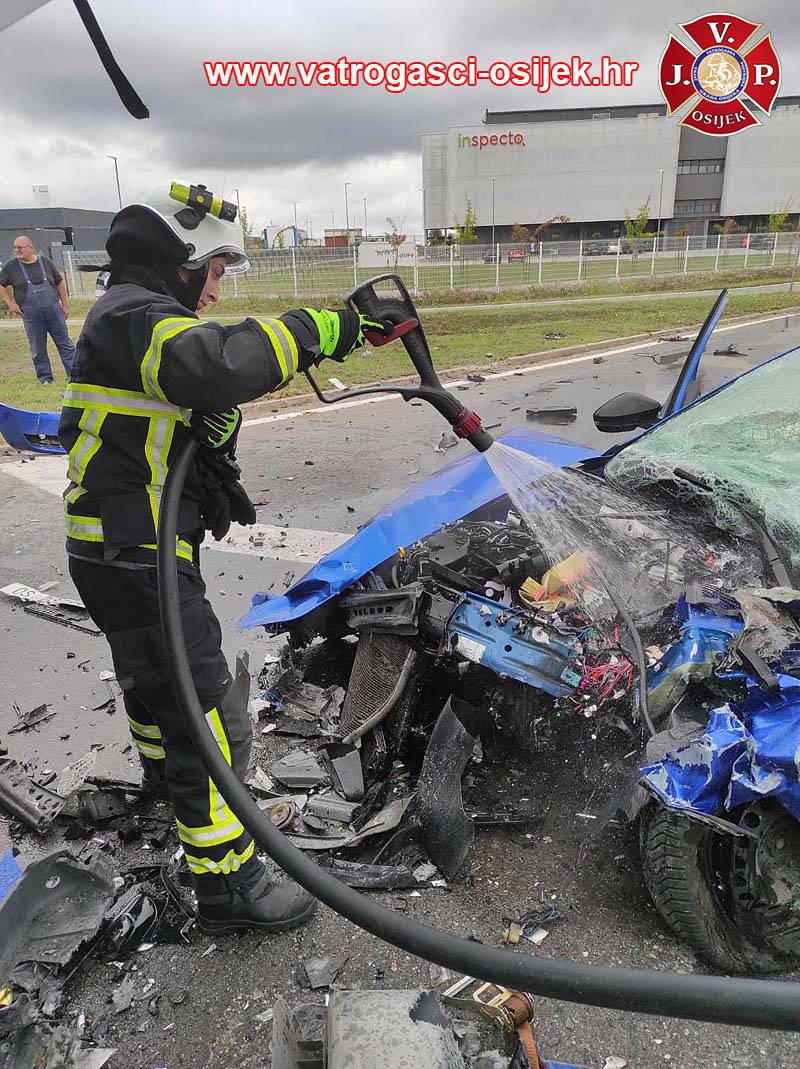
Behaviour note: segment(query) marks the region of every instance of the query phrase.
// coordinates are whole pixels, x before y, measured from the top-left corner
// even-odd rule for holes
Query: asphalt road
[[[586,812],[595,812],[597,777],[614,757],[591,734],[543,764],[511,770],[528,781],[541,807],[541,824],[533,835],[481,832],[463,878],[449,888],[382,896],[386,902],[449,931],[497,944],[503,921],[544,901],[564,913],[540,948],[519,950],[597,964],[702,971],[690,952],[668,933],[643,892],[635,841],[619,831],[588,841]],[[212,601],[224,624],[227,653],[247,647],[257,668],[268,641],[261,634],[234,629],[254,590],[279,589],[408,486],[451,462],[468,448],[464,443],[441,454],[434,449],[444,428],[429,408],[392,400],[340,409],[264,411],[244,423],[239,450],[246,484],[258,507],[265,545],[253,547],[248,533],[226,546],[204,551],[204,569]],[[282,993],[292,1000],[305,997],[293,977],[298,958],[333,953],[350,955],[339,982],[349,988],[424,986],[430,983],[427,964],[385,945],[321,908],[306,929],[278,937],[244,936],[212,940],[196,933],[191,948],[157,947],[138,957],[139,992],[150,977],[167,997],[188,989],[188,1000],[176,1006],[162,997],[156,1017],[149,1014],[146,999],[117,1016],[107,1002],[120,974],[111,963],[88,964],[70,986],[65,1013],[87,1010],[97,1042],[118,1048],[110,1069],[169,1067],[263,1069],[269,1065],[270,1028],[254,1020]],[[92,691],[111,662],[103,640],[32,617],[0,596],[3,672],[0,736],[12,755],[57,771],[92,746],[98,747],[98,772],[135,775],[123,716],[92,712]],[[689,1069],[794,1065],[800,1061],[800,1038],[781,1034],[663,1019],[540,1000],[535,1013],[540,1049],[549,1057],[597,1068],[612,1054],[641,1069],[672,1063]],[[602,401],[625,389],[665,398],[674,380],[687,344],[664,341],[630,350],[569,358],[527,370],[520,366],[493,373],[487,362],[486,382],[462,385],[463,397],[498,434],[525,421],[525,408],[570,404],[579,407],[576,422],[550,431],[606,448],[617,440],[594,430],[590,414]],[[0,456],[0,482],[5,504],[0,517],[0,583],[56,584],[55,593],[69,593],[58,493],[63,482],[64,461],[43,457],[25,463],[8,451]],[[775,353],[800,343],[800,318],[775,317],[765,324],[717,332],[709,347],[702,377],[705,390]],[[37,733],[5,734],[14,721],[12,702],[24,709],[49,701],[57,712]],[[42,840],[26,837],[17,842],[25,861],[59,845],[53,832]],[[712,355],[711,350],[732,343],[744,356]]]

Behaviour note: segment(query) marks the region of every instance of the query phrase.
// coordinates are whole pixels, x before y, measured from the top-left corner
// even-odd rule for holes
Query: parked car
[[[241,625],[286,633],[292,670],[326,660],[346,692],[338,731],[344,740],[359,738],[368,783],[379,784],[401,760],[417,779],[416,818],[431,859],[451,877],[461,868],[475,834],[469,813],[486,808],[485,797],[462,802],[462,776],[480,737],[491,768],[524,768],[524,754],[540,768],[544,753],[574,750],[575,761],[618,738],[618,755],[642,745],[631,776],[619,781],[608,814],[639,823],[644,882],[667,924],[706,960],[731,973],[788,968],[800,959],[800,767],[800,519],[795,488],[800,479],[800,348],[778,356],[701,398],[696,377],[705,345],[725,304],[721,299],[697,339],[666,403],[626,393],[598,408],[594,422],[605,431],[647,430],[603,453],[524,427],[499,441],[544,463],[525,493],[545,494],[557,519],[526,520],[481,455],[465,456],[393,502],[280,596],[258,595]],[[586,549],[562,560],[560,515],[567,516]],[[599,583],[585,561],[596,551],[606,562],[606,578]],[[524,800],[501,794],[507,820]],[[533,783],[524,775],[518,794],[530,795]],[[621,492],[632,511],[618,513]]]

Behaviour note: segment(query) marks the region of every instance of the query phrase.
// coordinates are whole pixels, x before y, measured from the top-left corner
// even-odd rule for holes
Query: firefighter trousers
[[[122,688],[130,732],[148,779],[164,779],[171,799],[179,835],[200,901],[217,904],[228,900],[234,887],[249,888],[259,877],[263,868],[254,851],[254,842],[227,805],[207,773],[189,737],[173,694],[160,625],[156,567],[126,568],[69,557],[70,574],[92,619],[103,631],[110,646],[117,680]],[[205,585],[198,569],[188,566],[179,570],[179,592],[184,633],[195,685],[210,728],[224,755],[241,780],[247,770],[252,740],[247,698],[250,677],[234,682],[222,651],[220,625],[205,595]]]

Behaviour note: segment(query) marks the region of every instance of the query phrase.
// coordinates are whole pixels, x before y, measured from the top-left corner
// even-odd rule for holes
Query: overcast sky
[[[409,234],[421,232],[422,203],[418,137],[454,125],[480,123],[484,110],[658,102],[657,71],[659,56],[674,25],[712,11],[711,0],[657,4],[640,0],[487,0],[483,3],[449,0],[243,0],[224,3],[192,0],[93,0],[94,11],[123,69],[151,110],[150,120],[134,121],[120,105],[70,0],[53,0],[0,35],[0,67],[3,77],[0,207],[30,205],[32,184],[49,184],[53,205],[112,209],[117,206],[111,153],[119,157],[123,202],[141,198],[179,176],[234,198],[235,186],[257,225],[290,223],[295,200],[301,227],[309,218],[316,234],[332,222],[344,226],[343,182],[349,181],[351,225],[363,224],[363,197],[367,198],[370,231],[382,231],[389,215]],[[545,54],[561,59],[576,54],[597,61],[604,54],[641,63],[634,87],[627,89],[557,89],[543,96],[531,90],[479,88],[422,88],[391,95],[382,89],[208,88],[202,68],[205,59],[381,59],[461,59],[473,53],[481,64]],[[782,94],[800,93],[800,47],[796,0],[719,4],[770,29],[783,66]]]

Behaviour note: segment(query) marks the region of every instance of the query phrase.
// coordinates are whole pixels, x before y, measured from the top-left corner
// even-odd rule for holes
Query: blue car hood
[[[368,572],[395,554],[400,546],[406,547],[436,531],[444,524],[458,520],[505,494],[483,454],[471,452],[405,493],[380,512],[347,542],[325,556],[281,596],[254,594],[252,610],[238,622],[244,628],[287,623],[297,620],[339,594]],[[504,434],[499,441],[560,468],[600,455],[594,449],[525,427]]]

